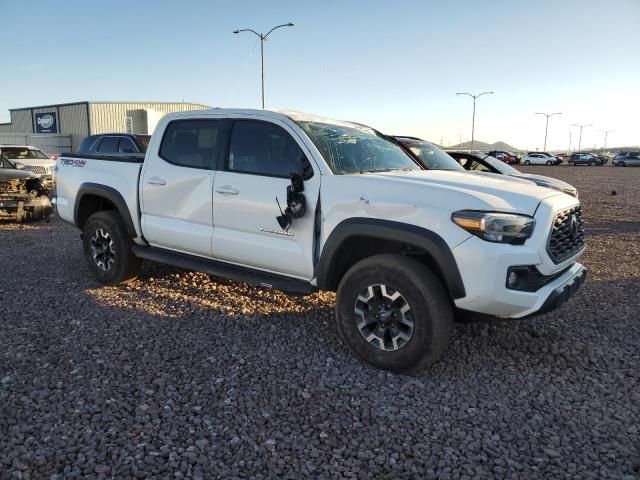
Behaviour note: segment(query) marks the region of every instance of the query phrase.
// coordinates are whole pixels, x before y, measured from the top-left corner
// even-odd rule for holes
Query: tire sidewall
[[[448,342],[453,322],[448,296],[437,277],[416,261],[417,269],[426,275],[426,282],[421,281],[420,275],[407,271],[406,265],[394,265],[392,261],[382,267],[379,263],[371,263],[361,268],[352,268],[345,276],[341,282],[336,300],[336,311],[339,330],[347,344],[352,348],[358,357],[375,366],[399,372],[408,371],[434,361],[440,356]],[[409,304],[414,322],[413,335],[407,344],[395,351],[381,351],[367,342],[358,329],[354,311],[357,297],[368,285],[384,284],[400,292]],[[392,255],[385,255],[380,257],[403,257]],[[429,288],[429,293],[425,295],[424,288]]]
[[[123,281],[127,276],[129,266],[131,242],[125,231],[124,225],[118,215],[108,211],[106,212],[99,212],[91,216],[87,221],[84,229],[83,244],[85,256],[88,267],[94,277],[101,283],[109,285],[114,285]],[[93,258],[91,246],[91,240],[97,229],[102,229],[104,232],[109,234],[114,243],[115,251],[115,258],[112,266],[107,272],[98,267]]]

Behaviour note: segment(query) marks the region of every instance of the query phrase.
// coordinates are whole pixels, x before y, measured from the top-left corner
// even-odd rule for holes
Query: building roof
[[[178,104],[184,104],[195,105],[207,108],[211,108],[209,106],[193,102],[178,101],[174,102],[143,101],[96,101],[91,100],[87,101],[83,101],[63,103],[43,105],[25,107],[21,107],[9,109],[9,111],[29,110],[33,109],[50,108],[75,105],[94,104],[171,104],[169,105]]]

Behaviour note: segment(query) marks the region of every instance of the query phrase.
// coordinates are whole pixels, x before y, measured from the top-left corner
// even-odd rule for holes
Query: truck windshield
[[[45,153],[38,149],[16,147],[2,148],[2,152],[5,157],[9,159],[47,159],[49,158]]]
[[[307,121],[299,121],[298,123],[321,153],[334,174],[346,174],[398,170],[419,170],[423,169],[415,161],[396,144],[382,135],[367,127],[353,124],[341,125]]]

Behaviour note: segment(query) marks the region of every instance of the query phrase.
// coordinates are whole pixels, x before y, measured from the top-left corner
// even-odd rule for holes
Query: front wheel
[[[551,166],[552,164],[552,162],[551,161],[547,161],[546,164],[547,166]]]
[[[591,166],[595,166],[596,164],[596,162],[594,161],[592,161],[588,164]]]
[[[525,160],[524,164],[526,165],[530,165],[530,161],[529,160]]]
[[[416,260],[403,256],[391,254],[382,254],[365,259],[355,264],[343,277],[338,288],[336,303],[336,315],[339,332],[344,340],[359,358],[377,367],[400,372],[417,371],[437,361],[447,347],[453,326],[453,313],[450,298],[442,283],[434,273]]]
[[[619,163],[618,161],[618,166],[625,167],[626,165],[624,161],[620,161]]]
[[[568,164],[570,166],[575,166],[575,162],[571,161],[569,161]]]
[[[108,285],[114,285],[134,279],[140,270],[142,260],[135,256],[132,251],[133,242],[127,233],[121,218],[116,211],[101,211],[90,216],[85,225],[83,239],[85,258],[90,271],[99,282]]]

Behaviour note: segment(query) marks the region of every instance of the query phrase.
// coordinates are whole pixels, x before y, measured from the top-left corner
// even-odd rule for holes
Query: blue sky
[[[8,108],[84,100],[195,101],[213,106],[260,108],[260,60],[258,38],[249,34],[232,35],[237,27],[266,32],[271,26],[292,21],[296,26],[275,31],[265,45],[266,108],[289,108],[368,124],[389,133],[415,135],[449,144],[470,138],[472,101],[467,97],[456,97],[456,91],[480,92],[493,89],[495,95],[482,97],[477,104],[476,139],[493,142],[501,139],[523,149],[543,148],[544,120],[536,111],[565,113],[550,120],[548,148],[568,148],[570,123],[595,124],[584,130],[582,146],[602,145],[602,130],[610,130],[608,144],[640,144],[640,38],[636,30],[640,20],[640,0],[573,0],[331,1],[101,1],[58,1],[0,0],[2,64],[0,71],[0,122],[9,120]]]

